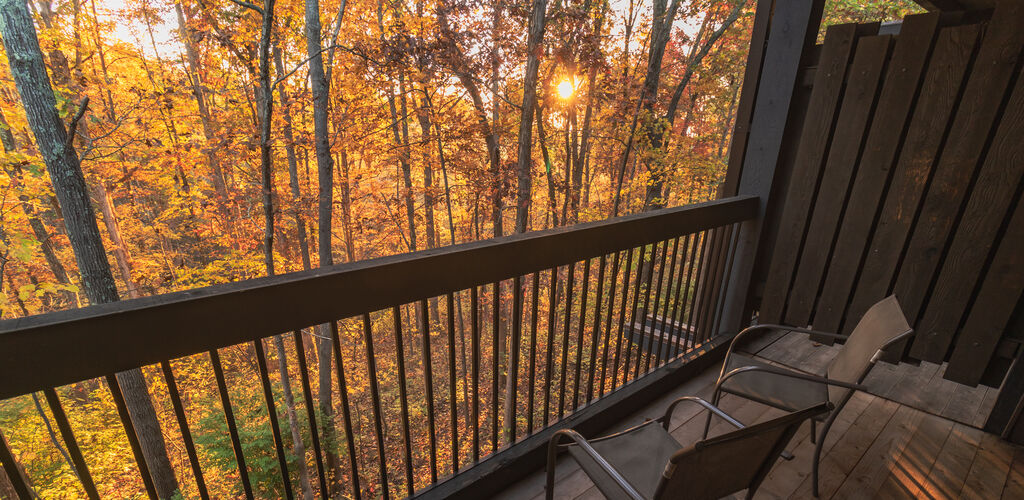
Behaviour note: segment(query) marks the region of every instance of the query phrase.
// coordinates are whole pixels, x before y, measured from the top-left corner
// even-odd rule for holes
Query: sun
[[[557,89],[559,96],[564,99],[568,99],[572,97],[575,89],[572,81],[567,79],[562,81],[558,84]]]

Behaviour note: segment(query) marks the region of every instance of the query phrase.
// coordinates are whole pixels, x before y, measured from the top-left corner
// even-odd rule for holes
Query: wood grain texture
[[[870,306],[887,295],[895,278],[900,257],[918,211],[919,206],[949,127],[935,125],[948,123],[963,86],[966,70],[981,30],[976,24],[941,29],[912,120],[869,246],[846,315],[843,332],[848,334]]]
[[[925,416],[924,413],[907,406],[900,406],[883,429],[874,439],[871,445],[848,476],[834,497],[839,499],[856,498],[874,494],[885,481],[888,468],[901,455]]]
[[[935,274],[940,265],[947,242],[971,180],[980,162],[998,119],[1006,91],[1015,72],[1024,42],[1024,30],[1020,30],[1019,21],[1024,15],[1024,2],[1008,0],[999,3],[988,26],[950,132],[948,141],[942,153],[907,250],[894,288],[912,325],[916,325]],[[931,335],[920,335],[915,338],[912,353],[931,361],[940,361],[943,353],[929,347]]]
[[[849,79],[815,205],[809,223],[806,237],[784,317],[789,325],[806,326],[810,318],[847,197],[851,178],[855,175],[856,167],[862,151],[868,126],[875,109],[880,82],[893,37],[887,36],[864,37],[859,40],[849,72]]]
[[[974,385],[980,382],[986,366],[990,360],[1024,290],[1024,203],[1019,203],[1007,227],[1007,231],[999,245],[973,306],[968,314],[963,330],[950,358],[946,378],[965,384]]]
[[[893,49],[893,54],[886,71],[885,79],[850,194],[824,282],[820,298],[813,317],[815,328],[824,331],[838,331],[885,191],[888,185],[922,82],[922,78],[938,30],[940,17],[938,12],[906,17]]]
[[[919,359],[942,359],[946,354],[972,298],[974,289],[982,277],[982,271],[995,245],[987,243],[996,241],[1008,211],[1019,197],[1019,186],[1024,175],[1024,142],[1019,132],[1024,124],[1024,79],[1018,78],[1017,83],[980,171],[957,227],[930,299],[917,326],[916,338],[911,355]],[[987,358],[976,365],[975,370],[983,373]]]
[[[801,137],[791,181],[786,193],[772,260],[767,277],[766,287],[758,318],[765,323],[779,323],[796,264],[809,212],[813,205],[824,162],[831,139],[847,69],[856,39],[857,26],[852,24],[830,26],[827,30]]]

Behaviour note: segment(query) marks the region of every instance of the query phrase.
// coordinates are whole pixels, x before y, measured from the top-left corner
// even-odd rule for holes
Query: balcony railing
[[[89,384],[110,394],[135,462],[120,468],[156,498],[146,461],[114,373],[142,367],[168,444],[183,449],[174,465],[185,496],[293,496],[298,485],[297,467],[307,467],[315,494],[404,496],[425,489],[561,421],[666,364],[697,353],[717,329],[732,251],[733,226],[757,216],[757,198],[736,197],[690,206],[296,273],[0,322],[0,400],[42,392],[83,492],[94,499],[113,491],[89,471],[104,459],[75,437],[90,431],[66,412],[68,385]],[[298,414],[299,434],[308,447],[307,456],[294,458],[284,410],[290,404]],[[0,458],[17,487],[26,487],[8,447],[0,444]],[[256,449],[251,444],[254,427],[272,430],[272,449]],[[329,421],[319,405],[320,380],[332,384]],[[330,344],[331,372],[320,374],[316,351]],[[299,388],[295,403],[284,389],[286,378]],[[234,470],[213,478],[203,473],[211,467]],[[212,437],[208,429],[211,419],[226,430]],[[6,435],[15,450],[19,436]]]

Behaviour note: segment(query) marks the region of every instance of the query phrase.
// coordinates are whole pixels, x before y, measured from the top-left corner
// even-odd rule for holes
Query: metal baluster
[[[620,302],[620,308],[618,322],[619,337],[616,346],[616,350],[614,358],[612,374],[612,389],[619,387],[618,378],[620,362],[620,355],[624,347],[625,325],[625,313],[629,297],[629,282],[631,274],[634,249],[630,248],[627,252],[627,258],[625,266],[625,276],[623,281],[622,294],[622,298]],[[629,348],[627,345],[626,352],[628,358]],[[623,378],[623,383],[625,382],[625,378]]]
[[[300,378],[306,409],[312,443],[314,451],[320,489],[320,496],[325,499],[329,497],[325,468],[323,461],[322,452],[315,409],[310,386],[308,368],[300,330],[294,330],[292,334],[300,371]]]
[[[708,267],[704,274],[704,282],[702,286],[701,297],[701,305],[697,322],[700,326],[701,343],[704,343],[710,336],[709,330],[713,326],[709,324],[709,316],[713,307],[713,293],[715,282],[715,276],[717,273],[720,262],[721,252],[717,251],[722,237],[722,232],[723,228],[719,227],[712,230],[712,234],[708,239]]]
[[[626,346],[626,355],[624,365],[624,369],[623,384],[632,379],[629,378],[632,348],[634,331],[636,324],[636,315],[639,304],[640,291],[644,273],[644,266],[646,259],[646,245],[637,248],[638,252],[637,268],[633,295],[633,299],[631,304],[629,326],[630,337],[627,341]],[[640,359],[643,343],[642,330],[639,334],[639,342],[637,346],[637,366],[639,366]]]
[[[709,238],[709,232],[705,231],[701,233],[701,245],[698,258],[696,263],[697,265],[695,280],[693,288],[693,298],[690,309],[689,322],[691,333],[691,348],[695,347],[698,342],[699,326],[697,323],[699,320],[699,308],[701,305],[700,294],[704,280],[701,276],[706,273],[704,267],[705,256]]]
[[[351,416],[344,365],[340,345],[340,337],[337,322],[331,320],[330,325],[332,344],[336,370],[339,381],[339,392],[342,405],[343,419],[343,424],[346,435],[346,441],[349,457],[353,494],[356,500],[361,499],[361,490],[359,478]],[[370,318],[367,313],[366,319]]]
[[[500,354],[501,350],[500,341],[501,298],[500,295],[501,289],[500,282],[494,282],[492,285],[492,320],[491,324],[492,342],[491,405],[491,453],[498,451],[499,443],[499,387]]]
[[[0,430],[0,461],[18,497],[22,499],[30,499],[35,497],[30,491],[12,453],[8,447],[6,439]]]
[[[559,405],[558,414],[560,420],[564,415],[568,360],[569,336],[571,320],[572,302],[572,293],[574,284],[575,270],[575,262],[568,266],[565,306],[565,312],[563,328],[563,339],[561,357],[560,382],[561,388],[559,395]]]
[[[283,445],[276,407],[270,383],[265,351],[262,338],[254,341],[254,343],[261,383],[263,389],[266,406],[271,425],[280,470],[285,490],[285,494],[286,498],[293,498],[293,494],[288,472],[286,455]]]
[[[617,278],[619,272],[620,258],[621,252],[616,251],[614,256],[612,266],[612,270],[610,278],[611,285],[608,297],[608,310],[607,319],[605,327],[605,342],[602,356],[601,373],[599,389],[599,397],[605,394],[606,374],[608,365],[609,357],[610,342],[612,337],[612,321],[614,314],[614,308],[616,292]]]
[[[362,315],[363,321],[364,341],[367,359],[367,369],[369,381],[376,442],[378,451],[380,483],[384,499],[390,498],[388,480],[382,421],[382,410],[380,399],[371,320],[369,312]]]
[[[536,369],[536,351],[538,320],[538,306],[539,284],[540,276],[539,272],[534,272],[532,276],[532,283],[531,306],[532,312],[531,316],[529,372],[527,415],[527,435],[533,435],[535,387]]]
[[[670,320],[668,313],[672,295],[677,257],[679,239],[678,237],[673,240],[673,247],[671,257],[668,261],[669,269],[669,273],[665,282],[665,291],[664,298],[660,300],[662,304],[660,337],[661,343],[658,355],[658,361],[657,366],[668,360],[668,353],[675,341],[670,335]],[[655,310],[656,321],[659,316]]]
[[[166,360],[161,362],[161,367],[168,389],[169,394],[183,441],[200,496],[204,500],[209,499],[209,496],[203,473],[199,463],[197,453],[187,420],[173,373],[170,362]]]
[[[105,378],[112,395],[117,411],[142,477],[145,488],[149,497],[153,500],[157,500],[158,496],[144,455],[142,452],[141,446],[125,402],[124,397],[115,375],[108,375]]]
[[[509,398],[506,405],[507,409],[505,417],[506,441],[510,445],[516,441],[517,427],[517,404],[518,382],[519,356],[522,328],[522,285],[520,275],[513,278],[513,302],[512,325],[508,354],[508,381],[506,398]]]
[[[581,302],[579,310],[579,319],[577,329],[577,347],[575,361],[576,368],[572,396],[572,408],[574,412],[578,409],[579,395],[579,391],[582,373],[582,365],[584,337],[584,330],[586,323],[587,302],[589,289],[589,276],[591,264],[591,259],[584,260],[584,267],[582,277],[583,287],[581,293]]]
[[[209,352],[225,416],[239,473],[240,480],[247,498],[252,499],[253,497],[252,486],[249,479],[247,466],[245,460],[238,433],[237,426],[228,392],[222,364],[218,352],[215,348]]]
[[[45,388],[43,391],[49,407],[74,465],[78,477],[90,500],[96,500],[100,498],[96,487],[74,435],[67,417],[56,393],[53,388]]]
[[[395,339],[400,405],[402,420],[403,439],[405,456],[406,491],[409,496],[413,495],[415,488],[413,477],[413,467],[412,450],[408,406],[408,398],[406,374],[406,367],[404,355],[404,342],[402,328],[401,312],[399,306],[392,307],[393,315],[393,328]]]
[[[432,362],[430,339],[430,328],[428,304],[426,299],[422,299],[420,302],[419,312],[421,316],[421,322],[423,325],[423,355],[425,386],[425,394],[427,406],[427,411],[429,434],[430,458],[430,471],[433,484],[437,482],[437,453],[433,385]]]
[[[478,288],[475,286],[471,288],[471,326],[472,340],[471,369],[471,379],[473,396],[472,415],[472,421],[471,426],[473,434],[473,463],[479,462],[480,450],[480,434],[479,409],[480,405],[479,386],[480,339],[479,318],[479,305]]]
[[[451,439],[452,469],[452,475],[457,474],[459,466],[458,421],[458,417],[456,391],[457,380],[455,350],[455,313],[453,293],[449,292],[446,297],[447,299],[447,322],[448,344],[449,390],[449,404]]]
[[[587,394],[584,402],[587,404],[592,400],[594,387],[597,358],[597,351],[601,336],[601,313],[604,285],[604,280],[606,261],[606,256],[601,254],[599,265],[597,284],[597,293],[595,301],[595,307],[593,319],[593,330],[587,390]]]
[[[723,310],[724,297],[727,292],[727,287],[731,274],[732,267],[739,231],[738,225],[730,226],[727,238],[729,239],[728,250],[726,256],[726,261],[723,269],[723,273],[720,281],[719,296],[716,304],[713,327],[713,331],[717,332],[720,325],[721,317]]]
[[[684,269],[687,265],[688,260],[687,257],[689,249],[690,235],[685,235],[684,240],[683,249],[680,255],[679,268],[679,272],[676,281],[676,293],[675,298],[669,318],[672,322],[671,335],[675,339],[671,356],[671,360],[679,355],[681,345],[685,350],[686,332],[685,328],[682,324],[682,317],[678,316],[680,303],[682,302],[684,311],[688,281],[683,281],[684,277]]]
[[[550,421],[550,408],[551,390],[553,382],[552,371],[553,373],[553,357],[556,309],[556,293],[558,277],[557,267],[551,269],[551,273],[549,281],[548,325],[548,330],[546,350],[546,364],[544,394],[544,426],[546,427]]]
[[[661,257],[657,272],[658,282],[655,286],[653,282],[655,274],[655,260],[659,254],[658,243],[652,244],[651,270],[648,274],[641,325],[641,331],[647,333],[648,318],[650,318],[650,336],[647,345],[647,356],[644,365],[644,373],[649,373],[658,349],[655,345],[656,340],[660,348],[660,339],[655,338],[654,332],[655,328],[654,320],[651,310],[656,311],[661,289],[661,285],[668,244],[667,240],[662,243],[660,253]]]

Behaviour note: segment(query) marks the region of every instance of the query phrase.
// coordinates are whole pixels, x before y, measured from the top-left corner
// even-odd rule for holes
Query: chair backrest
[[[875,354],[899,338],[910,334],[912,331],[895,295],[891,295],[873,305],[863,316],[838,354],[829,365],[826,374],[829,379],[852,383],[860,383],[874,362]],[[829,386],[829,400],[835,403],[840,401],[850,393],[849,389],[836,386]]]
[[[805,420],[829,411],[829,406],[825,403],[771,420],[698,442],[673,454],[657,488],[655,498],[717,499],[745,489],[755,491],[785,448],[799,427]]]

